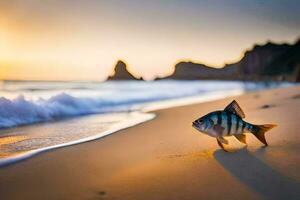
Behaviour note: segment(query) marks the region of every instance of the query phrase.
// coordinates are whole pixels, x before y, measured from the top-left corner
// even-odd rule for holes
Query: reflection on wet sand
[[[19,155],[20,154],[25,153],[25,151],[21,151],[17,152],[7,151],[10,149],[4,148],[8,145],[23,141],[27,139],[27,137],[22,135],[14,135],[16,136],[12,136],[0,137],[0,158],[6,158]]]

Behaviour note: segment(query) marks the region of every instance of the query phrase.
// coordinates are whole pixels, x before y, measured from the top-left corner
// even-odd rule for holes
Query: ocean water
[[[286,87],[294,84],[288,83],[262,83],[231,81],[183,81],[165,80],[163,81],[148,82],[132,81],[120,81],[116,82],[112,81],[100,83],[96,82],[68,82],[6,81],[0,83],[0,166],[8,164],[31,156],[50,149],[67,146],[100,138],[127,127],[133,126],[142,122],[153,119],[156,115],[145,111],[151,111],[157,109],[212,100],[240,94],[246,91],[278,87]]]

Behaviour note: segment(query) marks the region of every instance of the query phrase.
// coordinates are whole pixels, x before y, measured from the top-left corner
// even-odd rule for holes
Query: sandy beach
[[[293,87],[252,92],[243,95],[210,102],[167,109],[156,111],[157,117],[153,120],[118,132],[101,139],[72,146],[49,151],[12,165],[0,168],[0,200],[25,199],[90,199],[151,200],[179,199],[183,200],[204,199],[300,199],[300,135],[299,131],[300,105],[300,86]],[[234,138],[230,139],[230,147],[236,152],[227,153],[220,149],[215,139],[199,133],[191,126],[191,122],[197,118],[211,111],[222,109],[234,99],[238,100],[246,115],[246,121],[258,124],[271,123],[279,124],[276,128],[267,133],[266,137],[269,145],[266,149],[252,134],[247,134],[248,146],[244,146],[237,142]]]

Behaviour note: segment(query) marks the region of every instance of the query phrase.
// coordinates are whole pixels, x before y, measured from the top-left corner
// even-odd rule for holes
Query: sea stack
[[[140,78],[139,79],[134,76],[127,70],[127,66],[126,63],[121,60],[119,60],[115,66],[114,71],[114,73],[111,77],[110,75],[107,80],[142,80],[144,79]]]

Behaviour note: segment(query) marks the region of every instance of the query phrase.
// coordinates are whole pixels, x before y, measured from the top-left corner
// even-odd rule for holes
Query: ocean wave
[[[64,118],[76,116],[100,113],[117,112],[129,112],[138,110],[143,103],[151,102],[173,98],[178,95],[150,96],[145,94],[143,95],[127,95],[122,98],[102,97],[75,97],[65,93],[61,93],[46,99],[40,98],[37,100],[31,100],[27,99],[22,95],[20,95],[14,99],[8,99],[4,97],[0,97],[0,128],[5,128],[41,122],[51,121]]]
[[[16,98],[11,100],[4,97],[0,98],[0,128],[4,128],[34,123],[54,120],[67,117],[90,114],[98,113],[102,112],[106,112],[109,108],[103,106],[103,102],[101,100],[94,98],[90,98],[74,97],[65,93],[61,93],[52,97],[48,99],[29,100],[25,99],[25,97],[21,95]]]

